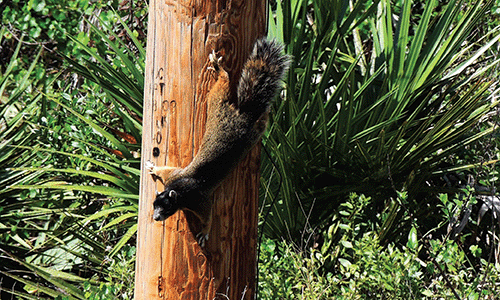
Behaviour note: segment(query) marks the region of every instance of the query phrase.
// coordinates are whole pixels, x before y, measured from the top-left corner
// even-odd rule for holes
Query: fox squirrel
[[[200,149],[190,164],[186,168],[164,167],[156,167],[148,160],[146,167],[152,175],[159,177],[165,185],[164,191],[158,194],[154,203],[154,220],[163,221],[180,209],[186,209],[192,211],[202,221],[204,228],[198,236],[201,246],[207,238],[210,224],[212,202],[209,198],[212,192],[256,143],[266,129],[270,104],[277,91],[283,76],[288,67],[290,59],[288,55],[282,54],[283,47],[276,42],[260,38],[256,43],[252,52],[244,66],[237,90],[237,105],[230,103],[230,80],[228,74],[220,65],[221,57],[217,58],[214,51],[208,56],[211,64],[209,68],[215,71],[218,77],[216,82],[208,94],[208,116],[207,125]]]

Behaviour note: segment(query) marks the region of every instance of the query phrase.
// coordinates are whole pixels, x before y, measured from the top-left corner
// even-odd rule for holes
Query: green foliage
[[[38,105],[40,100],[40,95],[34,91],[32,82],[29,78],[39,60],[40,51],[34,58],[31,64],[26,66],[21,78],[15,79],[11,72],[16,68],[17,60],[22,41],[17,44],[14,53],[8,64],[0,75],[0,250],[9,251],[18,255],[25,255],[29,244],[26,240],[29,232],[19,218],[23,207],[30,204],[28,197],[36,191],[23,192],[16,190],[9,189],[10,186],[17,184],[24,184],[40,176],[40,172],[29,173],[14,169],[17,167],[29,165],[31,160],[35,159],[36,155],[24,149],[11,146],[14,145],[29,145],[35,136],[30,121],[35,120],[39,115]],[[0,252],[0,274],[18,267],[17,265],[5,257]],[[9,286],[8,280],[3,280],[1,274],[0,278],[4,286]],[[0,29],[0,44],[3,34],[5,29]]]
[[[29,124],[36,133],[25,144],[15,143],[15,149],[37,157],[22,165],[12,166],[11,170],[32,178],[36,175],[37,180],[27,180],[12,183],[9,190],[18,192],[25,201],[17,201],[15,207],[18,211],[12,219],[16,220],[15,227],[9,228],[7,237],[13,237],[23,254],[18,258],[9,251],[5,253],[12,265],[16,264],[36,275],[20,277],[11,272],[3,274],[23,283],[28,293],[16,292],[19,297],[37,296],[67,299],[86,299],[89,293],[96,299],[109,299],[111,294],[128,299],[132,299],[134,253],[128,244],[134,243],[134,235],[137,229],[137,207],[140,170],[139,157],[141,130],[142,75],[144,64],[144,51],[139,41],[134,37],[130,38],[139,54],[133,53],[109,28],[106,32],[92,25],[93,32],[105,39],[109,46],[105,52],[99,52],[94,48],[79,44],[83,52],[98,59],[100,54],[115,58],[111,60],[96,59],[96,63],[85,59],[67,59],[73,64],[74,70],[90,80],[77,89],[57,78],[53,81],[62,86],[64,90],[48,92],[40,101],[41,105],[39,121]],[[134,35],[127,26],[123,25],[124,31]],[[109,35],[114,36],[114,42],[104,37]],[[86,68],[78,62],[84,61]],[[129,60],[134,56],[134,64]]]
[[[3,1],[0,5],[0,10],[2,21],[2,36],[5,40],[1,43],[2,51],[0,57],[0,62],[8,60],[13,52],[12,45],[23,36],[28,35],[24,39],[20,54],[16,59],[16,63],[20,66],[25,62],[29,62],[34,55],[32,45],[42,45],[44,50],[40,59],[41,63],[37,65],[31,75],[37,82],[40,88],[52,89],[50,84],[58,72],[63,67],[60,53],[64,56],[72,56],[78,59],[88,59],[89,55],[79,47],[78,43],[101,49],[106,49],[105,41],[89,33],[90,24],[95,23],[112,28],[121,17],[128,23],[135,38],[145,38],[145,27],[144,23],[147,11],[147,4],[143,1],[136,2],[100,1],[82,1],[78,0],[61,2],[56,0],[31,0],[29,1]],[[13,71],[13,76],[19,77],[24,69],[16,66]],[[118,26],[115,33],[122,29]]]
[[[485,57],[497,43],[500,36],[493,30],[482,31],[485,38],[474,40],[471,33],[478,29],[492,1],[451,1],[447,6],[431,0],[417,10],[410,1],[356,1],[351,8],[348,1],[303,0],[276,2],[269,33],[284,42],[293,59],[282,101],[275,104],[269,131],[263,141],[272,158],[262,156],[262,207],[271,210],[263,231],[277,240],[265,239],[261,249],[260,299],[428,299],[455,297],[481,300],[495,295],[500,267],[484,259],[496,246],[485,239],[496,241],[494,229],[478,236],[481,243],[467,241],[471,232],[460,234],[462,219],[475,229],[480,224],[464,213],[477,202],[469,191],[456,196],[424,197],[417,192],[435,192],[441,176],[480,166],[490,187],[495,184],[495,169],[485,168],[499,157],[482,154],[481,144],[499,126],[488,114],[496,103],[490,83],[482,77],[495,71],[497,61]],[[18,37],[21,29],[30,33],[29,42],[40,41],[47,50],[56,47],[79,78],[57,71],[61,63],[49,64],[51,58],[18,43],[0,80],[1,105],[0,126],[0,164],[9,168],[0,168],[0,241],[2,274],[23,283],[24,291],[13,291],[21,299],[132,299],[136,222],[138,194],[144,63],[144,5],[124,7],[128,3],[70,1],[63,6],[51,0],[0,3],[9,14],[3,14],[2,46]],[[453,238],[445,233],[446,224],[455,229]],[[107,3],[117,10],[105,9],[98,13]]]
[[[283,299],[288,295],[294,295],[294,286],[296,278],[300,273],[296,271],[302,267],[302,261],[297,265],[297,256],[288,255],[292,252],[280,253],[277,248],[277,243],[270,239],[266,239],[260,244],[259,271],[259,299]]]
[[[34,0],[30,1],[10,1],[3,10],[2,19],[2,24],[10,24],[13,28],[28,33],[31,39],[36,40],[54,40],[58,42],[66,42],[68,35],[75,34],[82,15],[81,10],[85,14],[90,15],[97,6],[102,7],[102,3],[91,3],[88,1],[66,1],[63,6],[60,1],[42,0]]]
[[[105,59],[108,54],[109,50],[106,50],[91,48],[82,43],[78,42],[81,48],[92,58],[99,63],[94,63],[88,59],[83,59],[82,63],[68,57],[65,58],[71,63],[71,70],[73,70],[91,82],[95,83],[99,88],[103,89],[114,108],[114,113],[119,116],[126,132],[132,135],[139,145],[141,141],[142,125],[140,121],[142,118],[142,106],[144,85],[145,51],[141,44],[127,25],[123,22],[122,25],[128,34],[134,45],[135,51],[131,50],[117,35],[112,32],[113,28],[103,25],[107,30],[100,30],[95,26],[91,25],[92,30],[103,40],[113,52],[116,57],[110,62]],[[129,154],[126,147],[119,150],[124,154]],[[114,37],[114,41],[108,38],[108,34]],[[107,23],[102,20],[103,24]]]
[[[321,228],[336,214],[343,195],[353,192],[366,194],[374,199],[373,215],[385,210],[387,199],[395,199],[385,233],[396,232],[392,239],[402,239],[411,225],[407,213],[414,214],[420,226],[434,227],[437,221],[422,217],[431,215],[423,207],[433,208],[435,199],[427,194],[439,192],[437,183],[443,175],[476,167],[481,162],[462,159],[464,151],[495,130],[495,126],[481,122],[496,104],[489,82],[482,79],[485,71],[496,66],[497,61],[491,60],[478,67],[477,62],[500,38],[496,31],[473,44],[471,35],[491,6],[491,1],[477,1],[472,5],[453,0],[436,12],[437,1],[427,1],[419,19],[411,19],[411,1],[404,1],[397,16],[390,1],[359,1],[349,8],[347,1],[318,1],[279,1],[273,19],[282,30],[271,31],[286,43],[288,52],[295,57],[286,82],[285,100],[277,103],[264,143],[272,158],[263,157],[262,185],[265,199],[277,196],[264,229],[269,237],[286,237],[292,240],[299,238],[306,224]],[[407,191],[409,197],[404,204],[398,199],[396,190]],[[495,163],[492,159],[482,164]]]
[[[109,270],[104,282],[100,282],[98,287],[89,281],[84,282],[83,286],[85,295],[84,299],[98,300],[115,299],[133,299],[133,289],[135,277],[134,276],[135,254],[135,247],[127,247],[129,246],[123,248],[123,249],[116,257],[109,261],[108,270]]]
[[[363,216],[363,212],[372,202],[369,198],[352,194],[343,209],[342,217],[334,221],[324,239],[311,249],[302,249],[285,241],[275,242],[267,238],[262,244],[259,268],[259,299],[410,299],[494,299],[498,292],[497,284],[500,273],[500,264],[487,263],[483,258],[478,265],[471,265],[466,253],[456,242],[443,238],[421,239],[418,228],[412,227],[407,234],[407,246],[397,246],[393,243],[382,245],[377,232],[378,224],[383,224],[383,216],[378,216],[376,224],[371,224]],[[364,202],[364,207],[355,211],[349,208]],[[471,246],[479,256],[481,246],[476,244]]]

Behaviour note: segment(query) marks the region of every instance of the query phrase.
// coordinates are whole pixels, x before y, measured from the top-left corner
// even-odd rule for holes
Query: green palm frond
[[[3,225],[3,220],[22,219],[16,229],[20,234],[12,234],[15,246],[22,254],[17,258],[11,253],[13,248],[6,248],[11,258],[9,262],[16,263],[37,276],[18,276],[12,273],[5,274],[24,284],[31,294],[42,295],[52,298],[63,296],[69,299],[86,299],[82,289],[83,282],[91,284],[86,289],[99,290],[99,282],[87,278],[91,272],[105,277],[107,271],[101,265],[112,263],[133,241],[137,227],[137,207],[140,171],[138,154],[141,141],[142,102],[144,63],[144,48],[134,36],[130,38],[135,44],[134,52],[109,28],[100,29],[91,24],[91,30],[109,46],[105,54],[76,41],[90,59],[67,59],[72,69],[89,82],[85,87],[89,92],[86,105],[74,105],[80,101],[79,94],[66,88],[63,92],[42,95],[45,107],[36,121],[24,121],[25,126],[29,126],[35,133],[24,142],[20,139],[10,139],[6,148],[12,152],[29,154],[34,159],[26,164],[11,165],[9,172],[19,175],[19,180],[6,182],[9,186],[8,191],[24,196],[24,202],[19,198],[5,211],[0,211],[0,231],[12,229],[10,224]],[[84,264],[79,274],[88,273],[83,277],[75,276],[69,266]],[[39,110],[34,100],[26,109],[27,113]],[[20,298],[29,298],[29,294],[15,292]],[[132,34],[126,25],[122,24],[126,31]],[[17,209],[15,216],[10,212]],[[100,103],[91,103],[94,99]],[[111,119],[115,124],[108,124]]]
[[[498,61],[491,60],[476,68],[478,61],[500,38],[495,32],[475,43],[470,42],[472,33],[491,6],[492,1],[478,1],[464,11],[465,2],[452,0],[438,14],[434,11],[438,1],[428,1],[414,31],[410,33],[411,1],[404,1],[396,18],[390,1],[357,2],[351,7],[344,6],[349,1],[328,1],[316,0],[312,9],[303,2],[301,6],[286,2],[276,11],[276,20],[295,20],[296,23],[282,24],[284,39],[294,60],[286,82],[286,98],[274,108],[274,118],[264,142],[282,176],[278,176],[273,164],[267,157],[263,157],[262,185],[265,189],[265,198],[278,196],[263,230],[270,236],[299,236],[304,228],[321,226],[333,217],[342,198],[352,192],[369,194],[384,209],[386,198],[395,197],[395,190],[410,190],[410,201],[418,201],[415,194],[434,174],[473,167],[474,163],[463,161],[461,165],[442,166],[445,161],[494,131],[492,126],[479,132],[474,130],[484,116],[497,104],[492,95],[491,82],[481,79],[485,71],[497,65]],[[303,15],[298,20],[292,16]]]

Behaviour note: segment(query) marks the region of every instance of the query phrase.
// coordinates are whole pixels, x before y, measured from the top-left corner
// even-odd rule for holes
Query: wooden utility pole
[[[235,93],[241,69],[253,46],[256,39],[265,35],[267,23],[266,0],[214,0],[182,1],[168,0],[162,1],[150,0],[149,11],[143,128],[142,165],[148,160],[159,166],[185,167],[190,163],[201,143],[207,118],[206,111],[206,95],[216,79],[208,69],[208,54],[214,50],[222,55],[222,66],[228,71]],[[213,220],[205,252],[200,248],[195,238],[200,226],[197,219],[188,212],[178,212],[163,222],[157,222],[152,219],[155,191],[163,191],[163,185],[154,179],[142,167],[140,192],[135,289],[135,300],[168,299],[229,299],[234,300],[254,298],[255,290],[258,199],[260,147],[255,147],[214,193]]]

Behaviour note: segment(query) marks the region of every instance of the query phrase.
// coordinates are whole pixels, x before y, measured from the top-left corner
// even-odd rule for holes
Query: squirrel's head
[[[174,214],[179,208],[177,204],[178,194],[175,190],[167,188],[166,190],[161,193],[157,195],[156,199],[153,204],[154,208],[153,219],[157,221],[162,221]]]
[[[198,184],[196,180],[189,178],[181,178],[167,185],[162,193],[158,194],[153,204],[154,208],[153,219],[157,221],[163,221],[175,213],[178,209],[193,209],[192,206],[200,201],[201,195],[198,189]]]

